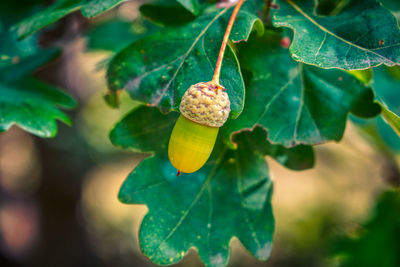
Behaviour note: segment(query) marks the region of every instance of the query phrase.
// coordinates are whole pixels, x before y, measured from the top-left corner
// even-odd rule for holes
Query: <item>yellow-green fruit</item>
[[[174,167],[178,170],[185,173],[193,173],[202,167],[208,159],[212,151],[218,134],[219,128],[199,124],[188,119],[181,115],[180,116],[175,125],[170,138],[168,150],[169,159]]]
[[[170,138],[168,152],[171,163],[178,171],[178,176],[180,172],[189,173],[195,172],[203,166],[208,159],[213,149],[218,133],[219,129],[227,120],[230,110],[230,103],[229,98],[224,88],[220,85],[212,82],[200,83],[193,85],[185,92],[180,105],[180,109],[181,115],[175,125]]]

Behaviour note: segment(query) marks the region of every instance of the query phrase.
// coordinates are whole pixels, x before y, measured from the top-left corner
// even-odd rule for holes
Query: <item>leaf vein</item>
[[[390,61],[390,63],[395,64],[392,60],[377,53],[370,49],[365,48],[351,42],[343,38],[328,30],[328,29],[321,25],[305,12],[297,5],[291,0],[287,0],[288,3],[298,12],[306,18],[313,24],[326,33],[349,45],[364,51],[366,51],[384,59]]]

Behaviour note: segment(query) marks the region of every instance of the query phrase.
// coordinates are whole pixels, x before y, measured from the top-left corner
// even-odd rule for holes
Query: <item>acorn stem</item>
[[[245,0],[239,0],[234,9],[231,16],[226,29],[221,46],[219,54],[217,61],[215,70],[213,78],[211,82],[216,83],[214,84],[219,85],[220,73],[223,59],[227,43],[228,43],[230,33],[232,29],[235,20],[240,8]]]

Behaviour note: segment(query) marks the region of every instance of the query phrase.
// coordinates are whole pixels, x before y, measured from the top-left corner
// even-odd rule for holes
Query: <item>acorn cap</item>
[[[202,82],[191,86],[185,93],[180,104],[180,111],[183,116],[197,123],[212,127],[221,127],[226,121],[230,112],[230,103],[228,95],[225,88],[213,82]]]

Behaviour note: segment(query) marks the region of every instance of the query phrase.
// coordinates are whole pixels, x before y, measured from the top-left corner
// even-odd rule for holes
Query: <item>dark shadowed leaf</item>
[[[177,0],[177,2],[178,2],[195,15],[197,15],[200,11],[200,5],[199,0]]]
[[[263,155],[267,155],[275,159],[276,161],[290,169],[295,170],[302,170],[312,168],[314,165],[314,155],[312,147],[303,145],[296,146],[292,148],[286,148],[280,145],[274,145],[267,141],[267,132],[261,127],[255,127],[250,131],[244,131],[238,132],[241,136],[242,145],[256,153],[259,153]],[[237,138],[233,136],[234,140]],[[237,145],[235,142],[235,148]]]
[[[195,19],[194,13],[187,9],[182,4],[175,0],[158,0],[149,2],[141,6],[139,10],[143,16],[150,19],[151,21],[165,25],[177,25],[186,23],[191,21]]]
[[[58,0],[53,4],[45,9],[23,20],[14,26],[14,30],[16,31],[19,38],[23,38],[55,22],[67,15],[73,12],[80,10],[83,16],[90,18],[94,17],[112,8],[121,3],[127,0]]]
[[[88,48],[92,49],[109,50],[107,51],[117,52],[131,43],[143,38],[148,35],[152,34],[161,28],[151,23],[147,20],[141,17],[133,21],[118,20],[114,20],[106,21],[94,26],[87,34],[88,42]]]
[[[399,12],[400,10],[400,1],[392,0],[379,0],[384,6],[391,10],[395,12]]]
[[[71,108],[76,105],[75,101],[69,96],[62,92],[36,79],[31,77],[31,73],[36,69],[50,60],[57,54],[57,50],[50,49],[46,50],[40,50],[37,46],[37,41],[35,35],[20,42],[15,40],[6,27],[1,28],[2,25],[0,20],[0,132],[8,130],[12,125],[16,125],[31,133],[41,137],[53,137],[57,132],[57,119],[69,124],[71,123],[69,119],[58,107]]]
[[[227,122],[223,130],[224,139],[228,143],[233,134],[244,129],[250,129],[259,124],[268,131],[268,139],[274,143],[278,143],[288,147],[300,144],[306,144],[311,145],[326,142],[332,140],[339,141],[344,133],[347,116],[351,111],[360,116],[374,116],[380,113],[379,105],[373,103],[374,95],[370,88],[365,85],[352,75],[344,71],[338,70],[325,70],[293,61],[286,49],[280,46],[280,35],[269,31],[263,39],[252,42],[241,51],[240,56],[242,67],[252,73],[252,77],[247,87],[245,109],[238,119]]]

